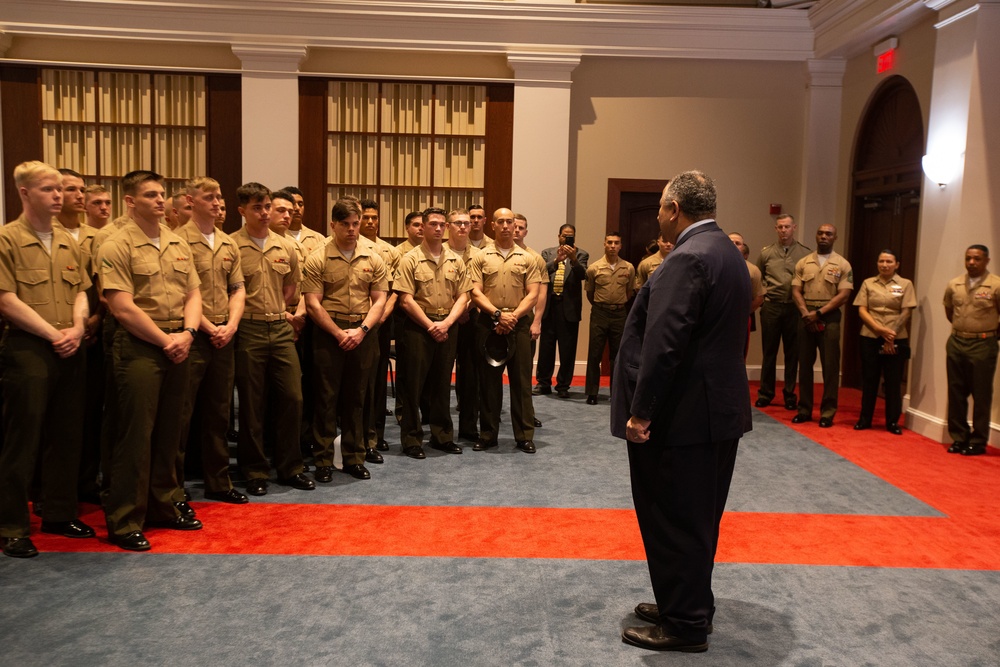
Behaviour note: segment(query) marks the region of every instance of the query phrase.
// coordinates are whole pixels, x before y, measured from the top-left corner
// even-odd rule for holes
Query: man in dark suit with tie
[[[536,369],[536,384],[533,394],[550,394],[557,344],[559,352],[560,365],[556,380],[556,388],[559,398],[568,398],[570,385],[574,374],[579,325],[582,311],[582,285],[585,280],[589,256],[587,252],[575,246],[575,226],[566,223],[560,229],[558,246],[544,249],[541,254],[549,276],[547,296],[539,341],[539,354]]]
[[[695,652],[705,651],[715,609],[711,581],[719,529],[733,471],[739,438],[751,428],[750,397],[743,357],[751,299],[750,280],[741,254],[714,220],[716,205],[715,183],[702,172],[683,172],[670,181],[661,199],[658,218],[664,238],[676,246],[640,291],[626,324],[612,386],[611,434],[627,439],[634,501],[656,602],[637,605],[636,615],[655,625],[628,628],[622,633],[623,642],[652,650]]]

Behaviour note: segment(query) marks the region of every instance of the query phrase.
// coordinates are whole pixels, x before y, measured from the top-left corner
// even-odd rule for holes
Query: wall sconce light
[[[926,176],[943,188],[959,174],[964,161],[964,153],[959,154],[945,153],[930,153],[922,157],[922,168]]]

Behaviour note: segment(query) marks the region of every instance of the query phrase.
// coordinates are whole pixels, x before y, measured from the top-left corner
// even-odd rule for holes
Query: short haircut
[[[696,222],[708,218],[715,217],[717,196],[714,181],[701,171],[694,170],[680,173],[670,180],[665,192],[664,199],[676,201],[681,212]]]
[[[527,221],[528,223],[526,216],[520,213],[515,213],[513,217],[514,217],[515,220],[520,220],[524,221],[525,225],[526,228],[527,226]]]
[[[348,202],[343,199],[338,199],[334,204],[331,210],[331,221],[334,223],[341,222],[349,218],[351,214],[356,212],[353,206]]]
[[[483,211],[485,217],[485,210],[484,206],[478,203],[470,203],[467,207],[467,211],[471,212],[473,210],[479,210]]]
[[[289,185],[280,189],[283,191],[289,193],[293,195],[297,195],[304,198],[304,194],[299,188],[295,186]]]
[[[29,187],[34,185],[37,181],[46,176],[50,176],[58,178],[61,176],[60,172],[49,164],[39,161],[27,161],[16,166],[14,170],[14,178],[16,187]]]
[[[351,211],[357,213],[359,217],[362,215],[362,210],[359,198],[349,195],[345,195],[336,200],[341,203]]]
[[[892,255],[895,261],[899,263],[899,257],[898,253],[894,250],[887,248],[885,248],[879,251],[879,255],[883,254],[887,254]]]
[[[121,184],[124,195],[130,196],[134,196],[138,191],[139,186],[145,182],[154,181],[162,185],[164,178],[158,173],[148,170],[137,170],[127,173],[121,180]]]
[[[439,207],[428,207],[423,211],[422,215],[425,221],[429,215],[439,215],[447,220],[447,212],[443,209]]]
[[[271,191],[265,186],[257,182],[249,182],[237,188],[237,198],[240,206],[244,206],[252,202],[260,201],[271,196]]]
[[[984,253],[985,257],[989,257],[989,251],[988,247],[982,244],[973,244],[968,247],[967,250],[978,250]]]
[[[183,190],[178,190],[172,193],[170,197],[171,201],[176,207],[178,200],[182,200],[186,203],[187,190],[185,189]]]
[[[362,210],[369,209],[373,209],[377,211],[379,210],[379,206],[377,202],[373,200],[369,199],[363,199],[360,203]]]
[[[564,223],[559,229],[559,234],[562,235],[564,230],[568,228],[568,229],[572,231],[575,236],[576,232],[576,229],[574,225],[569,223]]]
[[[448,213],[447,219],[450,224],[456,217],[462,215],[468,215],[468,209],[457,208],[459,209],[454,209]]]
[[[95,184],[86,187],[84,191],[87,196],[100,194],[104,194],[108,193],[108,189],[104,186],[100,184]]]
[[[222,191],[220,185],[215,179],[205,176],[190,179],[185,184],[186,194],[193,196],[200,192]]]
[[[790,214],[785,213],[779,214],[776,218],[776,223],[782,220],[789,220],[793,224],[795,224],[795,218]]]
[[[622,237],[619,231],[615,230],[613,231],[607,232],[605,235],[605,240],[610,237],[617,237],[620,241]]]
[[[83,175],[74,170],[67,168],[61,168],[57,170],[64,176],[72,176],[78,178],[83,179]]]
[[[419,217],[421,218],[422,223],[423,213],[418,211],[412,211],[405,216],[404,223],[404,227],[408,227],[413,219]]]
[[[280,189],[282,190],[272,191],[271,196],[272,202],[277,199],[282,199],[294,203],[293,194],[289,191],[285,189]]]

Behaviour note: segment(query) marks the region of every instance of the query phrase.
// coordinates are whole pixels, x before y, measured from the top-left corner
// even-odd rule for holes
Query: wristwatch
[[[196,329],[189,327],[183,329],[187,332],[194,338],[196,337]]]
[[[501,311],[500,309],[496,309],[493,314],[492,319],[495,320],[499,320],[501,316]]]
[[[360,326],[360,328],[363,332],[367,334],[369,331],[369,327],[363,323]]]

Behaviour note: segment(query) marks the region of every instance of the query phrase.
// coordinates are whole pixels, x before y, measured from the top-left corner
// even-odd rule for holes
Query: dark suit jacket
[[[677,446],[737,439],[751,429],[750,395],[743,357],[750,308],[750,280],[743,257],[714,221],[696,228],[683,238],[639,292],[627,320],[615,367],[612,396],[611,429],[614,436],[625,438],[625,426],[631,415],[650,420],[651,443]]]
[[[548,293],[549,297],[546,302],[546,307],[543,317],[548,317],[556,308],[560,309],[558,314],[562,316],[566,321],[575,322],[580,322],[582,318],[582,285],[586,278],[589,255],[585,250],[577,248],[577,258],[579,266],[575,266],[571,263],[567,264],[564,279],[562,298],[558,300],[552,298],[552,281],[557,269],[556,259],[558,247],[551,247],[543,250],[541,255],[546,264],[546,269],[549,275]]]

